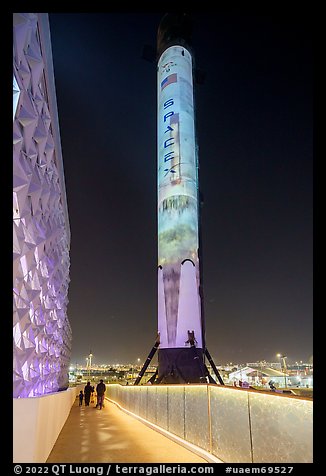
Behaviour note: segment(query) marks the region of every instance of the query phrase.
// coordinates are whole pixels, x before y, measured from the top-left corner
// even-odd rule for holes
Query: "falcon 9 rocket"
[[[198,158],[196,141],[193,84],[193,56],[190,48],[191,26],[189,17],[185,14],[166,14],[159,25],[157,41],[157,111],[158,223],[158,327],[159,339],[158,362],[158,383],[206,382],[204,362],[204,328],[201,310],[199,247],[199,211]]]

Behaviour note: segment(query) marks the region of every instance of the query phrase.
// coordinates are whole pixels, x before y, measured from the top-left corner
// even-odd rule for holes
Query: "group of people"
[[[91,386],[90,382],[87,382],[87,384],[84,389],[84,393],[81,389],[79,395],[79,406],[82,406],[83,400],[85,400],[85,406],[89,406],[91,399],[92,394],[96,391],[95,390],[94,386]],[[106,389],[106,385],[104,383],[102,378],[98,384],[97,383],[96,390],[97,402],[95,408],[99,408],[101,410],[104,405],[104,398]]]

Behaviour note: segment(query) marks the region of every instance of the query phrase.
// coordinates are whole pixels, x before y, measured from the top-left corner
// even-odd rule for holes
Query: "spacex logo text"
[[[175,105],[173,98],[170,98],[164,102],[163,107],[163,122],[165,129],[163,139],[163,148],[164,152],[163,159],[164,163],[168,162],[175,159],[175,151],[173,146],[175,145],[176,138],[175,134],[177,130],[178,122],[178,118],[179,114],[175,113],[171,108]],[[173,164],[170,168],[164,168],[165,177],[171,173],[175,175],[176,171],[173,167],[177,164]],[[167,121],[170,117],[169,122]]]

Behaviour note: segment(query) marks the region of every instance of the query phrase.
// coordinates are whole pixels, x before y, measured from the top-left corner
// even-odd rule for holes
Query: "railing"
[[[309,463],[313,461],[312,437],[313,423],[312,419],[313,407],[312,400],[293,396],[211,385],[165,385],[123,386],[116,384],[107,385],[107,397],[134,414],[205,450],[225,462],[268,463]]]

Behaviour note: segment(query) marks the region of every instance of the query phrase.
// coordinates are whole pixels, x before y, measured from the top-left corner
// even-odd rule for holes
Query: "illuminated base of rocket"
[[[160,344],[158,354],[158,375],[155,383],[207,383],[203,355],[202,330],[200,300],[197,275],[198,271],[193,261],[188,259],[179,264],[159,266],[158,271],[158,331],[160,339]]]
[[[187,348],[171,348],[159,349],[158,354],[158,375],[155,384],[170,384],[207,383],[207,372],[204,365],[203,354],[203,350],[194,346]]]

